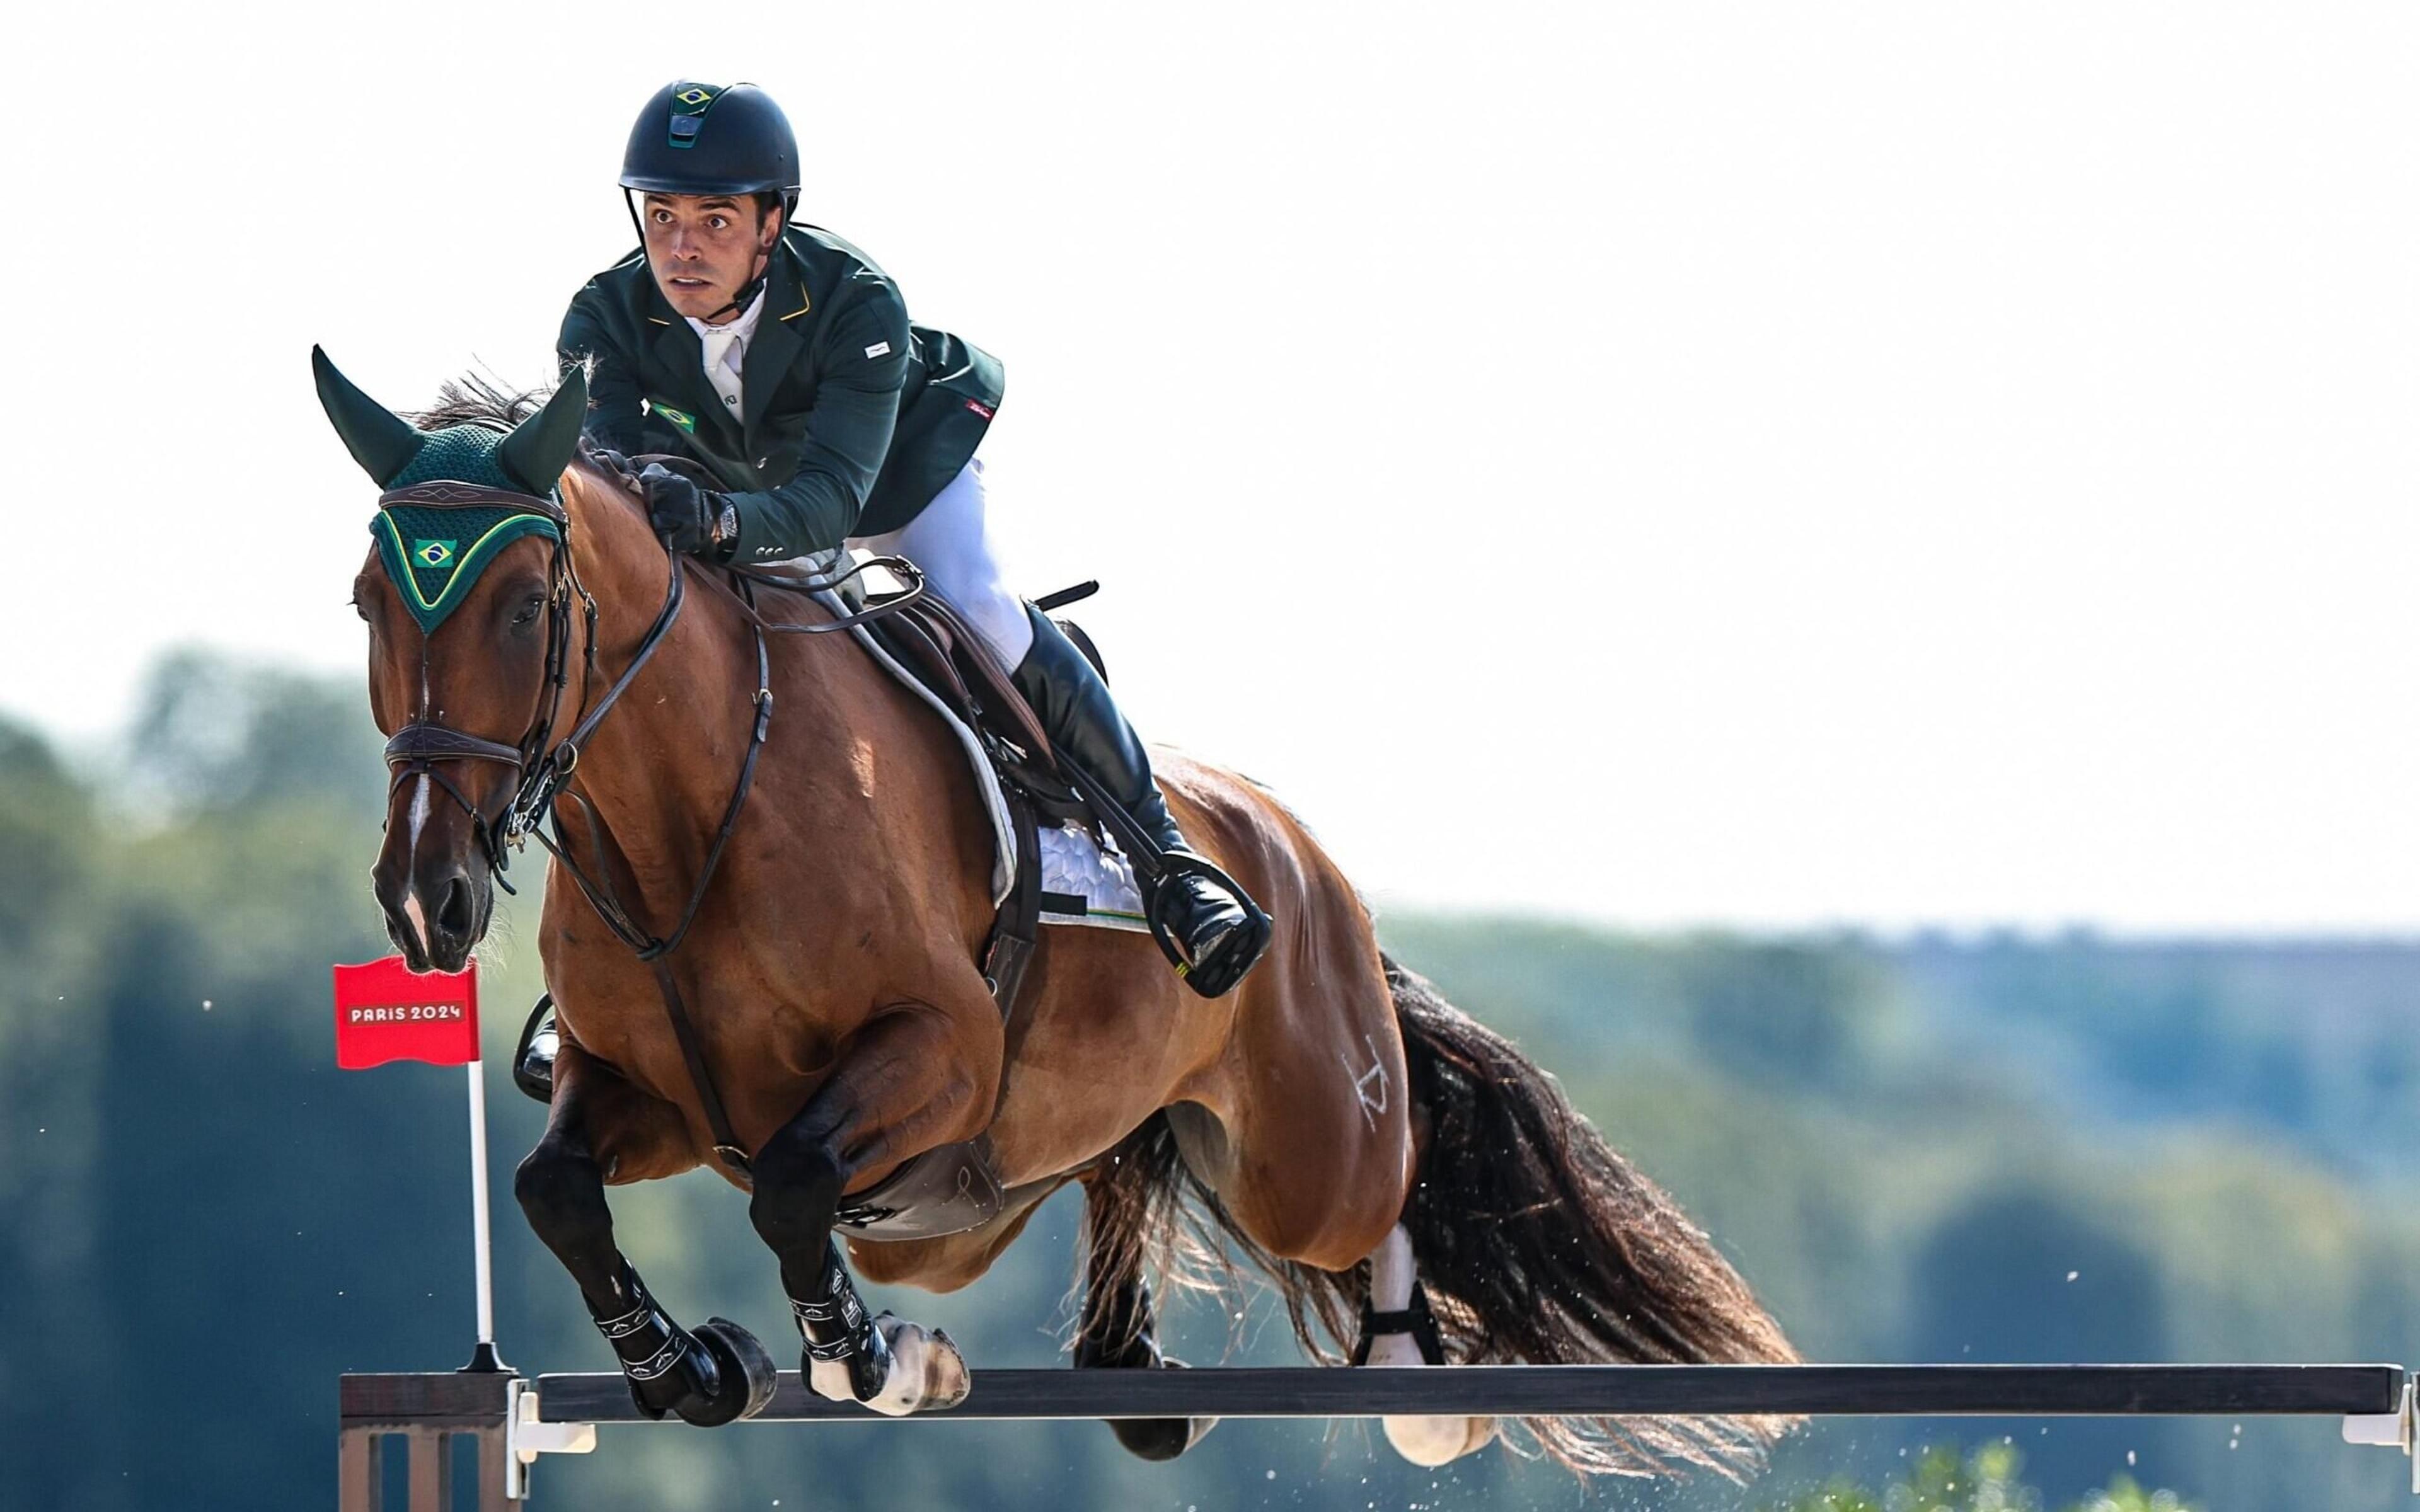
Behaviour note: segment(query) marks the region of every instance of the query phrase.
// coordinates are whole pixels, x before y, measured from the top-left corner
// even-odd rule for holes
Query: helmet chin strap
[[[757,255],[758,265],[749,280],[743,283],[731,300],[701,318],[709,325],[724,315],[744,311],[765,287],[769,271],[771,248],[779,243],[778,232],[774,242],[761,249]],[[643,259],[647,260],[652,271],[652,260],[648,256],[644,228],[639,214],[637,197],[627,187],[624,192],[626,208],[637,233]],[[789,211],[785,202],[783,225],[786,228]]]
[[[767,282],[767,272],[760,269],[749,282],[741,285],[732,299],[702,318],[710,325],[726,314],[736,314],[745,310],[764,288]],[[769,269],[769,255],[762,257],[766,267]]]

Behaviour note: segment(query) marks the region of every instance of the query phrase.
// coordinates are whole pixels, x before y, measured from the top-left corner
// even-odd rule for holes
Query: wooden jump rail
[[[1512,1365],[1422,1369],[1210,1368],[1181,1371],[1039,1369],[973,1370],[969,1396],[956,1408],[897,1420],[813,1396],[796,1372],[783,1372],[773,1402],[753,1423],[1019,1421],[1169,1417],[1335,1418],[1415,1413],[1520,1416],[1776,1414],[1823,1416],[2338,1416],[2347,1443],[2413,1448],[2414,1379],[2401,1365]],[[644,1424],[621,1374],[347,1374],[340,1379],[340,1512],[382,1512],[382,1444],[397,1434],[409,1443],[409,1512],[446,1512],[462,1439],[478,1458],[478,1512],[502,1512],[529,1494],[529,1470],[540,1454],[593,1451],[599,1424]]]

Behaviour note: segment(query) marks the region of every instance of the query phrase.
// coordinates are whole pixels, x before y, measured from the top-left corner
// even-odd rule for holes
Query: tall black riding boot
[[[1075,764],[1123,807],[1163,855],[1193,856],[1155,782],[1143,745],[1117,708],[1109,688],[1088,660],[1047,616],[1028,606],[1034,637],[1032,647],[1014,673],[1015,684],[1037,713],[1062,764]],[[1179,971],[1192,990],[1208,998],[1222,995],[1235,985],[1264,950],[1271,932],[1267,917],[1253,902],[1199,872],[1173,867],[1145,898],[1146,913],[1168,923],[1183,963]]]

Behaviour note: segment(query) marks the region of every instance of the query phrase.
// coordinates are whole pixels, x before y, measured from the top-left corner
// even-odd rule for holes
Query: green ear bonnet
[[[369,527],[380,560],[425,634],[433,632],[463,601],[487,566],[511,543],[530,534],[563,542],[562,512],[555,484],[576,447],[586,405],[584,375],[575,369],[540,411],[511,431],[468,423],[426,432],[414,428],[355,388],[316,347],[313,368],[323,408],[353,455],[386,493]]]
[[[511,542],[534,533],[560,543],[563,535],[554,521],[545,516],[483,501],[460,504],[396,501],[383,505],[369,526],[380,559],[391,579],[402,590],[405,605],[427,634],[431,632],[463,602],[487,565]]]

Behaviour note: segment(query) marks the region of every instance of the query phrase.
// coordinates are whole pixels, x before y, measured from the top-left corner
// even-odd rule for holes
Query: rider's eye
[[[708,224],[711,228],[718,231],[727,228],[730,223],[726,218],[720,216],[714,216],[708,218]]]

